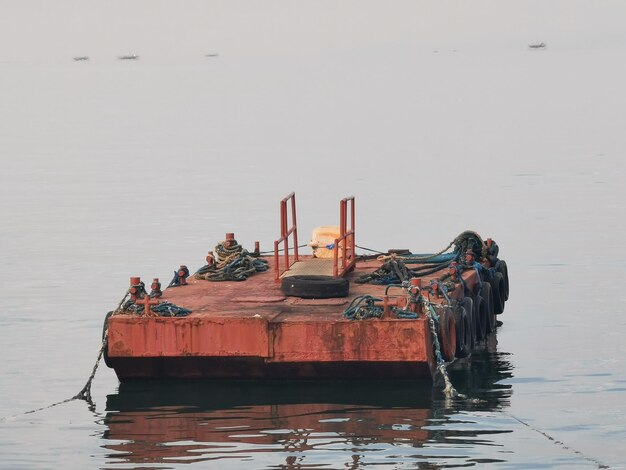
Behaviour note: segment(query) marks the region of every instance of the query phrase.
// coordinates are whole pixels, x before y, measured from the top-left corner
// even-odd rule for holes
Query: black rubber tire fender
[[[465,309],[461,304],[454,312],[456,333],[456,357],[462,358],[468,356],[471,350],[472,336],[472,329],[470,321],[470,317]]]
[[[474,348],[476,341],[476,335],[475,331],[476,329],[474,319],[474,303],[471,297],[466,296],[461,300],[461,304],[464,308],[467,314],[469,321],[470,329],[469,333],[470,341],[469,346],[470,350]]]
[[[502,273],[504,279],[505,285],[505,291],[504,300],[508,302],[509,296],[509,281],[508,268],[506,262],[503,260],[498,260],[495,265],[495,270],[501,273]]]
[[[455,359],[456,347],[456,330],[454,317],[451,308],[446,307],[437,312],[439,316],[439,329],[438,333],[440,345],[440,351],[445,361],[450,362]]]
[[[493,294],[490,282],[483,281],[481,289],[481,295],[485,301],[487,314],[486,317],[486,331],[488,335],[495,330],[496,324],[496,320],[494,311],[493,300]]]
[[[483,340],[487,334],[486,329],[487,317],[486,304],[481,295],[477,295],[474,300],[474,328],[476,342]]]
[[[496,271],[493,277],[490,281],[492,291],[493,307],[495,316],[503,313],[505,304],[505,284],[503,275],[499,272]]]
[[[296,275],[283,278],[281,282],[281,288],[283,295],[308,299],[321,299],[346,297],[349,293],[349,284],[348,280],[331,276],[313,275]]]

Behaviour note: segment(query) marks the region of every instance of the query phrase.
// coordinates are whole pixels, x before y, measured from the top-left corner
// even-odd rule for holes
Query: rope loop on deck
[[[383,308],[375,305],[375,302],[382,302],[381,298],[374,297],[370,295],[362,295],[354,298],[348,307],[344,310],[343,315],[346,318],[353,320],[361,320],[369,318],[380,318],[383,314]]]

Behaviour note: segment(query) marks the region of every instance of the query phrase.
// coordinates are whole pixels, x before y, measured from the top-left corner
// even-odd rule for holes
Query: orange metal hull
[[[188,285],[165,290],[163,299],[192,310],[189,316],[180,318],[115,315],[109,319],[106,361],[122,381],[138,378],[294,378],[303,379],[332,378],[405,378],[430,377],[434,368],[433,347],[427,318],[399,319],[392,317],[355,321],[344,318],[342,313],[353,297],[364,294],[382,296],[386,286],[350,283],[350,297],[343,299],[309,300],[284,297],[271,271],[256,274],[242,282],[210,282],[189,278]],[[355,269],[345,277],[351,280],[380,266],[380,262],[372,260],[357,263]],[[470,270],[463,275],[470,287],[475,281],[476,274]],[[461,292],[453,292],[452,296],[459,296]]]

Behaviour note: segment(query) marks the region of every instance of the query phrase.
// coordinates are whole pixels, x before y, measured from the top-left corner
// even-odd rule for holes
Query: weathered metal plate
[[[425,320],[381,320],[351,321],[347,320],[331,322],[315,318],[279,321],[280,317],[270,324],[273,340],[273,354],[269,361],[279,362],[336,361],[376,361],[380,362],[391,361],[427,362],[429,356],[426,352],[425,331]]]
[[[119,357],[198,356],[220,357],[225,356],[246,356],[269,357],[268,319],[260,315],[243,318],[239,317],[235,318],[192,316],[181,318],[144,318],[123,315],[112,317],[109,321],[109,343],[108,354],[110,358]]]

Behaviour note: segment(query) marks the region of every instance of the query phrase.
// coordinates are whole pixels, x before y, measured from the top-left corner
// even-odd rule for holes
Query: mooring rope
[[[91,386],[100,362],[100,361],[107,346],[107,340],[108,326],[103,333],[103,338],[99,352],[91,373],[85,385],[78,394],[71,399],[79,399],[84,400],[91,406],[95,406],[92,399],[91,392]]]
[[[464,396],[458,393],[452,385],[447,372],[447,365],[441,352],[441,347],[436,326],[439,321],[439,317],[435,311],[431,303],[422,297],[423,305],[429,321],[429,325],[435,350],[435,357],[437,364],[437,369],[444,381],[444,387],[443,392],[445,397],[449,400],[455,398],[465,398]]]
[[[0,421],[4,421],[28,414],[31,414],[45,410],[76,400],[83,400],[87,402],[90,411],[95,411],[95,406],[91,394],[91,386],[103,354],[107,345],[107,337],[108,327],[105,326],[102,342],[94,365],[91,373],[85,385],[76,395],[61,401],[53,403],[49,405],[13,415],[5,417],[0,417]],[[130,293],[130,288],[119,303],[116,309],[112,312],[111,317],[122,310],[122,306]]]
[[[611,467],[592,457],[587,456],[582,452],[575,449],[567,445],[563,442],[557,439],[545,432],[539,429],[534,427],[528,423],[512,414],[509,412],[503,410],[502,413],[526,427],[535,432],[545,437],[554,444],[559,446],[564,449],[572,452],[581,458],[594,464],[601,469],[607,469]]]

